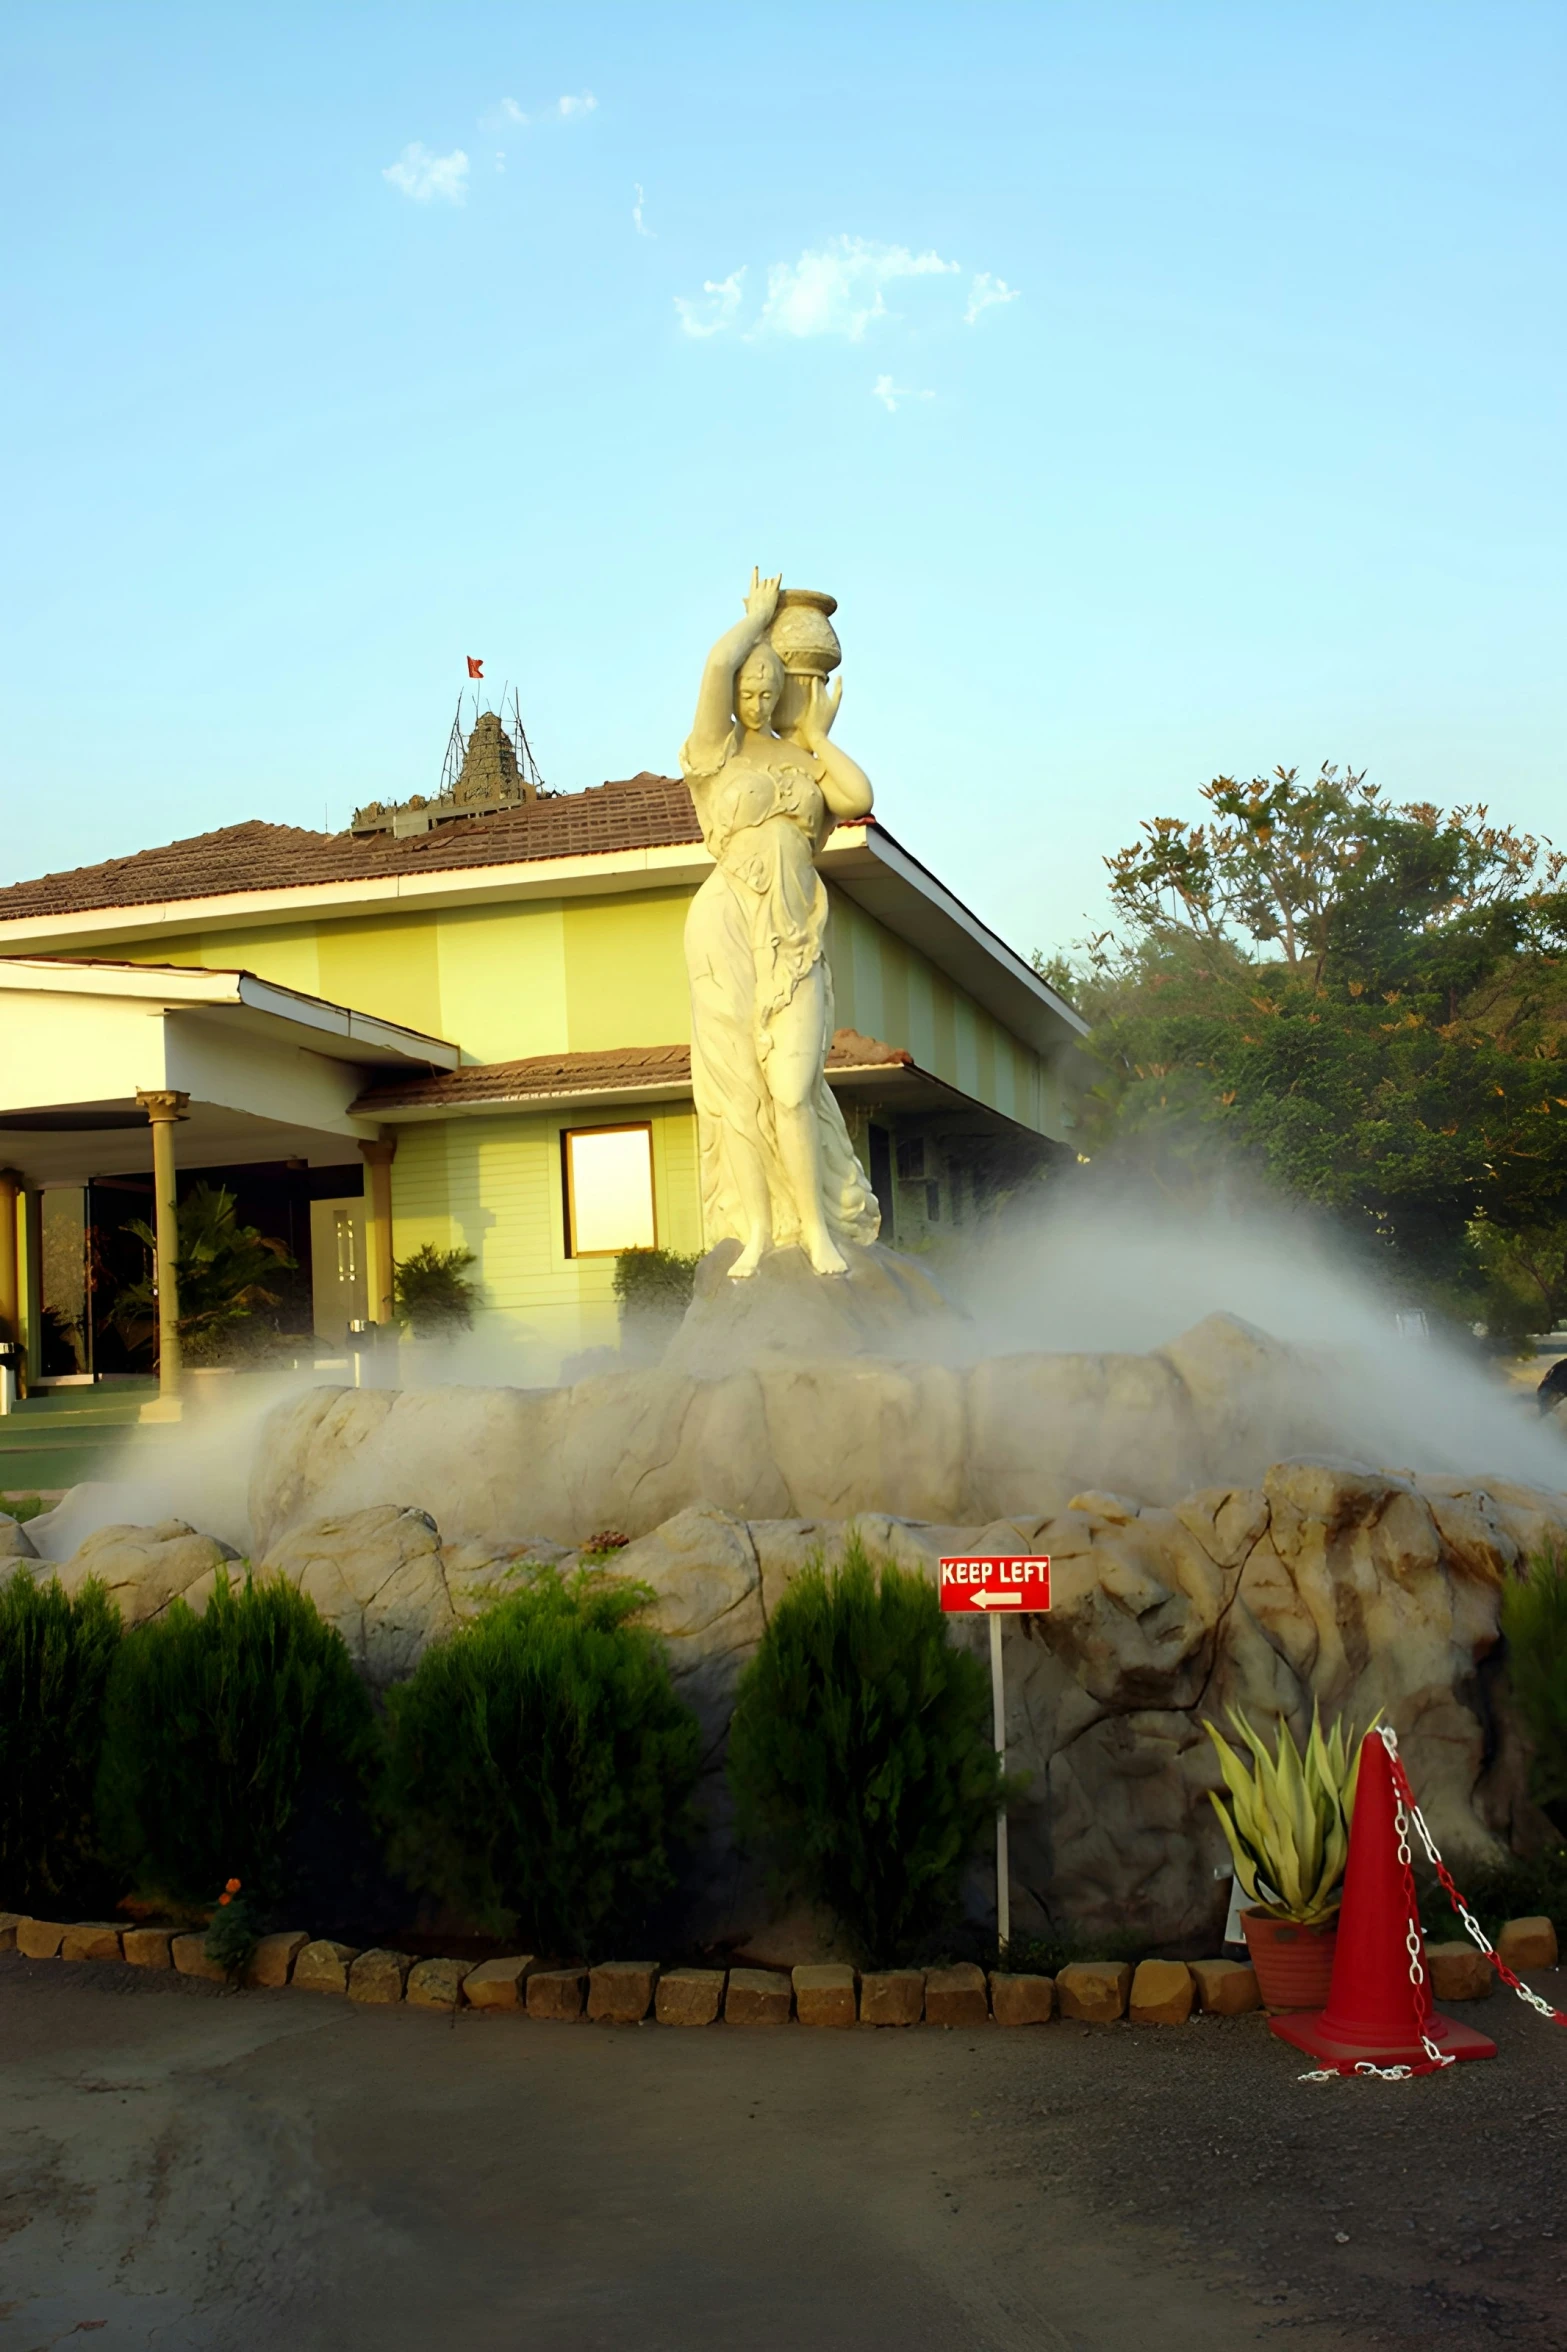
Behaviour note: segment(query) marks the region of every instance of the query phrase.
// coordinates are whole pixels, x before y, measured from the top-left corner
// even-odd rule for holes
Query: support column
[[[396,1138],[360,1142],[359,1149],[366,1163],[366,1241],[367,1303],[369,1318],[375,1324],[389,1324],[394,1320],[393,1301],[394,1272],[391,1179],[391,1165],[397,1150]]]
[[[21,1303],[22,1296],[21,1265],[18,1244],[18,1207],[23,1181],[14,1170],[0,1168],[0,1346],[14,1352],[12,1359],[0,1368],[0,1411],[9,1410],[11,1398],[25,1386],[19,1348],[23,1330]]]
[[[44,1377],[43,1328],[43,1243],[42,1226],[43,1192],[29,1187],[23,1194],[23,1284],[26,1345],[26,1381],[29,1388],[36,1387]]]
[[[154,1224],[156,1240],[155,1258],[158,1323],[159,1418],[178,1419],[180,1410],[181,1354],[179,1332],[177,1190],[172,1127],[185,1117],[189,1096],[183,1091],[137,1089],[137,1102],[146,1111],[152,1130],[154,1169]]]

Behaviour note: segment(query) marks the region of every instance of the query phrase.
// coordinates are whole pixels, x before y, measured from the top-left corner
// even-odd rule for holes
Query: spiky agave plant
[[[1360,1740],[1340,1719],[1325,1736],[1316,1710],[1303,1754],[1282,1718],[1278,1725],[1276,1755],[1244,1714],[1231,1707],[1230,1720],[1252,1757],[1249,1765],[1209,1722],[1204,1726],[1214,1742],[1230,1801],[1209,1791],[1230,1846],[1241,1886],[1254,1905],[1268,1916],[1313,1925],[1326,1924],[1338,1911],[1359,1762]]]

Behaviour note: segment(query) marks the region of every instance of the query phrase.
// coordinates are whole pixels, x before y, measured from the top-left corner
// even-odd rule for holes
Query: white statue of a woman
[[[813,860],[836,819],[863,820],[873,805],[869,780],[828,738],[842,694],[814,676],[792,736],[782,737],[772,727],[786,674],[766,635],[778,606],[780,582],[753,576],[743,619],[717,642],[706,662],[695,720],[680,761],[715,868],[694,897],[684,932],[692,1003],[692,1070],[699,1131],[704,1218],[709,1245],[731,1236],[742,1244],[730,1278],[750,1276],[769,1247],[799,1245],[821,1275],[846,1273],[840,1242],[874,1242],[880,1213],[823,1073],[834,1026],[832,983],[824,952],[829,901]]]

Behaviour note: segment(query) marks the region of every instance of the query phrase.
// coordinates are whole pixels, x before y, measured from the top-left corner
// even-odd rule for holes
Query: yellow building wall
[[[475,1336],[538,1349],[550,1374],[559,1355],[618,1341],[618,1315],[612,1295],[614,1260],[609,1257],[575,1259],[567,1255],[561,1134],[565,1128],[647,1122],[651,1126],[656,1236],[659,1246],[688,1254],[702,1249],[694,1113],[684,1104],[566,1117],[556,1114],[479,1117],[402,1126],[392,1170],[393,1254],[400,1260],[427,1243],[441,1249],[467,1247],[477,1260],[469,1275],[482,1286]]]
[[[246,968],[269,980],[448,1039],[473,1062],[689,1041],[690,1021],[682,935],[690,894],[685,889],[619,892],[591,898],[329,920],[184,935],[133,951],[143,961]],[[827,945],[834,981],[837,1023],[911,1052],[919,1066],[1024,1126],[1059,1135],[1063,1130],[1058,1086],[1046,1063],[935,966],[835,888],[830,888],[831,919]]]
[[[832,915],[827,949],[833,974],[837,1024],[909,1051],[920,1067],[1017,1122],[1040,1131],[1060,1133],[1058,1089],[1045,1062],[924,957],[836,889],[829,890]]]

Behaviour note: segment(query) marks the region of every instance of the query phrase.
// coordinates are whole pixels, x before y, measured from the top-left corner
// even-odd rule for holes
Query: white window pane
[[[655,1247],[650,1129],[641,1127],[623,1130],[580,1131],[568,1135],[573,1255]]]

